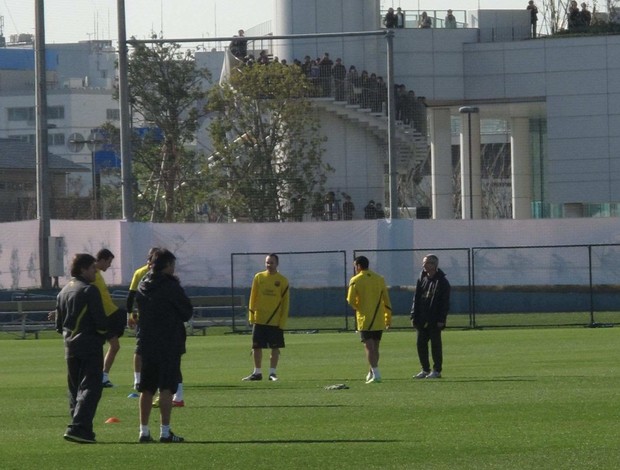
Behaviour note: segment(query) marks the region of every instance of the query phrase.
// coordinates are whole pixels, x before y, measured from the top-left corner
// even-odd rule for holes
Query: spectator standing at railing
[[[331,97],[331,91],[332,69],[334,63],[330,58],[329,53],[325,52],[323,57],[319,61],[320,72],[321,92],[321,96],[326,97]]]
[[[575,0],[571,0],[568,10],[568,28],[569,32],[573,32],[577,31],[580,27],[581,20],[581,16],[577,1]]]
[[[444,27],[447,29],[455,29],[457,28],[457,24],[456,19],[451,9],[447,9],[447,14],[445,18]]]
[[[590,11],[588,10],[587,5],[584,1],[581,5],[582,8],[580,12],[581,21],[583,29],[587,31],[588,30],[592,20],[592,16]]]
[[[268,65],[270,61],[269,62],[269,57],[266,50],[261,50],[259,54],[259,56],[257,60],[257,63],[261,65]]]
[[[536,38],[537,28],[537,22],[538,18],[537,16],[538,10],[533,0],[529,0],[526,8],[530,13],[531,32],[531,36],[532,38]]]
[[[380,112],[379,94],[377,77],[375,73],[371,73],[369,77],[369,96],[370,108],[373,113]]]
[[[337,58],[335,64],[332,69],[332,74],[334,79],[335,91],[335,101],[345,101],[345,82],[347,73],[346,68],[342,63],[342,58]]]
[[[389,7],[387,12],[383,20],[383,22],[384,26],[388,29],[392,29],[396,27],[397,22],[397,18],[393,8]]]
[[[310,56],[306,55],[304,58],[304,62],[301,65],[301,67],[302,71],[306,77],[310,78],[310,74],[312,65],[312,60]]]
[[[397,29],[401,29],[405,27],[405,14],[401,7],[398,7],[396,11],[396,27]]]
[[[351,65],[347,74],[346,80],[347,82],[347,100],[349,104],[358,104],[359,98],[359,94],[355,92],[359,89],[359,76],[356,67],[353,65]]]
[[[421,15],[419,20],[418,27],[422,29],[428,29],[432,27],[432,22],[431,18],[427,15],[426,11],[423,11]]]
[[[246,57],[247,53],[247,40],[244,36],[244,30],[240,29],[238,32],[238,36],[234,36],[234,38],[229,45],[229,49],[233,56],[237,58],[242,60]]]
[[[350,195],[346,194],[344,196],[345,200],[342,206],[343,220],[352,220],[353,218],[353,212],[355,211],[355,207]]]
[[[387,84],[384,82],[383,77],[379,76],[377,79],[378,88],[379,106],[379,111],[383,111],[386,116],[387,114]]]
[[[370,102],[369,75],[367,71],[363,70],[360,76],[359,85],[361,89],[360,103],[360,107],[364,109],[370,108]]]

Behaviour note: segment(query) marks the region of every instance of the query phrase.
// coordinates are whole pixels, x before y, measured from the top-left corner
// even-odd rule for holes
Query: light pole
[[[472,156],[472,146],[471,123],[471,114],[475,114],[479,113],[479,108],[471,106],[466,106],[458,108],[461,114],[467,114],[468,120],[468,149],[469,191],[469,205],[470,219],[473,219],[473,179]]]

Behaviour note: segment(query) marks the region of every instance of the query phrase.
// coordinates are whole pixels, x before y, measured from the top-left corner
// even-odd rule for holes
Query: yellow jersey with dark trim
[[[100,271],[97,269],[95,280],[92,284],[97,287],[100,293],[103,304],[105,315],[108,316],[117,311],[119,307],[116,305],[112,299],[104,279]]]
[[[391,325],[392,311],[391,304],[384,278],[380,275],[370,270],[364,270],[352,277],[349,283],[347,298],[347,302],[356,312],[357,331],[375,331],[382,330]]]
[[[249,323],[256,324],[276,326],[283,329],[286,325],[289,313],[289,284],[287,278],[278,272],[271,274],[267,271],[263,271],[256,274],[253,279],[249,302]]]

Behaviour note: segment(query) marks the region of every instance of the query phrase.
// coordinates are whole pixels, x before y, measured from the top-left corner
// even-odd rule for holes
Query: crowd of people
[[[399,7],[395,10],[389,7],[382,21],[386,29],[396,29],[405,28],[405,12]],[[419,16],[417,22],[417,27],[421,29],[429,29],[434,27],[433,19],[428,15],[426,11],[422,11]],[[451,9],[448,9],[444,22],[443,27],[447,29],[453,29],[457,28],[457,21]]]

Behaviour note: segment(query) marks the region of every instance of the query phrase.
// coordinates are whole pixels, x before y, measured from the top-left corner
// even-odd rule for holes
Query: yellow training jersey
[[[149,269],[149,268],[148,264],[137,269],[134,273],[129,289],[129,291],[134,291],[135,293],[138,289],[138,286],[143,277],[148,273]]]
[[[97,269],[95,281],[93,283],[99,291],[102,299],[104,309],[106,316],[110,316],[113,313],[118,310],[118,306],[113,301],[109,292],[106,284],[100,271]]]
[[[357,331],[373,331],[382,330],[391,325],[392,310],[388,292],[385,283],[384,278],[378,274],[370,270],[364,270],[357,274],[350,280],[347,298],[349,305],[356,310]]]
[[[253,279],[249,303],[249,323],[254,324],[269,325],[276,326],[283,329],[285,327],[289,313],[289,287],[288,280],[278,272],[270,275],[268,271],[264,271],[256,274]]]

